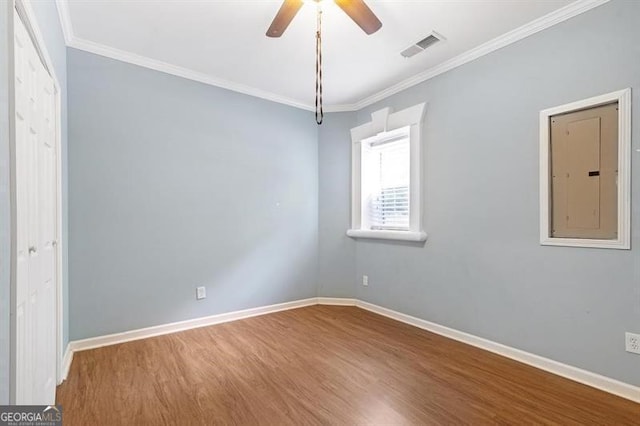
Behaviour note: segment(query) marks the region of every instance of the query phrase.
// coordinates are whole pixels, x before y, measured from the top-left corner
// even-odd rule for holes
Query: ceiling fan
[[[363,0],[333,0],[367,35],[373,34],[383,26],[380,21]],[[281,37],[304,3],[304,0],[284,0],[280,8],[267,31],[266,36],[274,38]],[[315,107],[316,121],[318,125],[322,124],[323,117],[322,98],[322,64],[321,41],[321,22],[322,12],[320,4],[323,0],[313,0],[317,5],[316,57],[316,98]]]

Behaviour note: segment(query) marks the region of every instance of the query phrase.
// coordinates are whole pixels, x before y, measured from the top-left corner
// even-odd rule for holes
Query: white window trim
[[[372,113],[372,121],[351,129],[352,147],[352,190],[351,229],[347,230],[347,235],[354,238],[366,238],[407,241],[423,241],[427,240],[427,235],[423,230],[423,209],[422,190],[423,172],[422,149],[422,126],[426,103],[422,103],[392,114],[390,107]],[[363,140],[376,136],[382,133],[402,128],[410,125],[410,186],[409,190],[410,210],[410,225],[408,231],[362,229],[361,180],[361,144]]]
[[[631,183],[630,178],[631,166],[630,162],[631,140],[631,88],[618,91],[544,110],[540,112],[540,245],[620,249],[630,249]],[[550,182],[549,178],[550,162],[550,128],[549,124],[550,116],[604,105],[618,101],[618,207],[618,238],[614,240],[597,239],[555,238],[550,235]]]

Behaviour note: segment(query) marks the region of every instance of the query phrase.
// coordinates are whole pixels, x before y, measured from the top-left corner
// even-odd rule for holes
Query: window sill
[[[422,242],[427,240],[427,234],[422,231],[418,232],[412,231],[402,231],[380,230],[348,229],[347,232],[347,236],[354,238],[362,238],[377,239],[392,240],[407,241]]]

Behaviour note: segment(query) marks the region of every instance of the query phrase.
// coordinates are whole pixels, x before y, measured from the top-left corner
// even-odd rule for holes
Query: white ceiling
[[[265,32],[281,4],[279,0],[181,0],[58,0],[68,45],[247,93],[302,107],[310,107],[314,100],[315,3],[306,3],[281,38],[266,38]],[[330,0],[324,0],[323,5],[324,100],[329,110],[349,109],[389,92],[391,86],[400,88],[429,76],[430,70],[439,70],[445,65],[468,60],[553,24],[571,8],[572,17],[594,1],[544,0],[367,1],[370,7],[383,23],[381,30],[369,37]],[[446,40],[409,59],[402,58],[399,52],[433,31],[443,35]]]

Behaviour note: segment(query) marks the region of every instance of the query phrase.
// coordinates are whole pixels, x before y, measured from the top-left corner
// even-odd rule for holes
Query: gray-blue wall
[[[351,113],[339,113],[326,115],[324,123],[319,128],[318,136],[319,168],[319,250],[318,295],[328,297],[342,297],[351,298],[355,296],[353,284],[356,276],[355,253],[356,244],[353,239],[347,237],[345,232],[350,226],[351,153],[350,130],[356,119],[356,112]]]
[[[355,294],[357,298],[640,386],[640,357],[624,351],[624,331],[640,332],[640,229],[635,222],[640,216],[640,118],[640,2],[616,0],[460,67],[359,111],[352,127],[370,120],[370,112],[389,106],[398,110],[427,100],[425,173],[426,229],[430,237],[424,246],[362,240],[356,241],[353,260],[356,266],[355,278],[341,290],[331,289],[331,294]],[[538,113],[542,109],[632,86],[633,90],[633,226],[632,251],[554,247],[539,246],[538,163]],[[320,224],[348,224],[348,164],[342,158],[350,154],[349,135],[330,131],[320,133],[321,168],[343,178],[326,181],[320,185]],[[342,246],[343,236],[336,232],[320,233],[320,247]],[[328,263],[320,274],[319,289],[330,288],[336,277]],[[339,282],[346,282],[352,273],[347,267],[339,271]],[[359,285],[362,274],[369,275],[369,287]],[[326,121],[341,120],[332,116]],[[351,250],[342,250],[345,257]]]
[[[72,49],[68,49],[69,103],[69,145],[70,293],[70,333],[73,340],[236,310],[317,296],[318,224],[318,160],[317,129],[311,113]],[[197,302],[195,298],[195,286],[206,286],[208,298]]]

